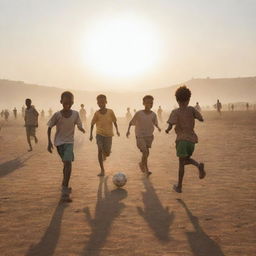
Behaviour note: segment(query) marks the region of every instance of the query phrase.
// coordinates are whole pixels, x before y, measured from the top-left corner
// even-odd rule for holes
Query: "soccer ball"
[[[118,173],[117,173],[114,175],[112,180],[114,184],[118,187],[121,187],[125,185],[127,181],[127,179],[125,175],[126,174],[124,174],[120,172]]]

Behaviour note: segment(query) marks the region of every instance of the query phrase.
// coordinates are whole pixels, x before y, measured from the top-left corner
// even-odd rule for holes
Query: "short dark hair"
[[[148,99],[153,100],[154,100],[153,96],[149,95],[147,95],[143,97],[143,102]]]
[[[65,97],[67,97],[73,100],[74,99],[74,95],[69,91],[64,91],[61,95],[61,100]]]
[[[99,94],[96,99],[99,100],[97,99],[104,98],[106,101],[107,99],[106,95],[102,94]]]
[[[26,102],[28,101],[31,102],[33,101],[29,98],[28,97],[25,101]]]
[[[180,87],[176,90],[175,94],[176,98],[176,100],[179,102],[185,102],[189,100],[191,96],[191,91],[185,86],[187,85],[184,85]]]

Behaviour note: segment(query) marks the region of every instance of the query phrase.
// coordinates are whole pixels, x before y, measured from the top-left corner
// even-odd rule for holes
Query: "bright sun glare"
[[[107,20],[103,20],[91,27],[87,34],[85,44],[85,52],[84,56],[86,64],[95,72],[114,78],[125,77],[130,77],[143,74],[155,65],[159,56],[160,49],[159,40],[152,25],[150,23],[140,19],[132,17],[124,17],[113,18]]]

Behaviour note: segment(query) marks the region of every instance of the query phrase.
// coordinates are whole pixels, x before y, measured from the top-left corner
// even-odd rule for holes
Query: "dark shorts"
[[[104,136],[97,134],[96,137],[96,141],[99,149],[103,151],[105,155],[109,156],[111,152],[112,142],[112,136]]]
[[[176,141],[176,153],[179,158],[183,158],[192,156],[193,152],[194,152],[195,144],[191,142],[182,140],[178,141]]]
[[[34,137],[36,134],[36,127],[34,126],[29,125],[27,126],[26,127],[26,131],[27,137],[32,137],[30,136]]]
[[[137,146],[141,152],[145,152],[148,151],[149,148],[151,148],[153,140],[154,140],[154,136],[152,135],[153,136],[137,137],[136,138],[136,142]]]
[[[63,162],[64,161],[70,161],[68,162],[74,161],[73,144],[63,144],[58,146],[57,145],[57,150]]]

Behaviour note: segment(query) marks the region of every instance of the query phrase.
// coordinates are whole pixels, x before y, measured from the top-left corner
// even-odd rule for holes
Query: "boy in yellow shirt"
[[[112,137],[114,136],[113,129],[113,123],[115,127],[117,135],[120,136],[120,134],[118,130],[117,121],[116,117],[113,111],[114,110],[108,109],[106,108],[107,100],[106,96],[102,94],[101,94],[97,96],[97,103],[100,109],[96,111],[91,122],[90,141],[94,140],[93,139],[93,134],[92,136],[94,126],[96,123],[96,138],[98,149],[98,160],[100,165],[101,171],[98,175],[99,176],[103,176],[105,175],[105,171],[103,163],[103,159],[104,160],[110,155],[111,151],[112,141]]]

